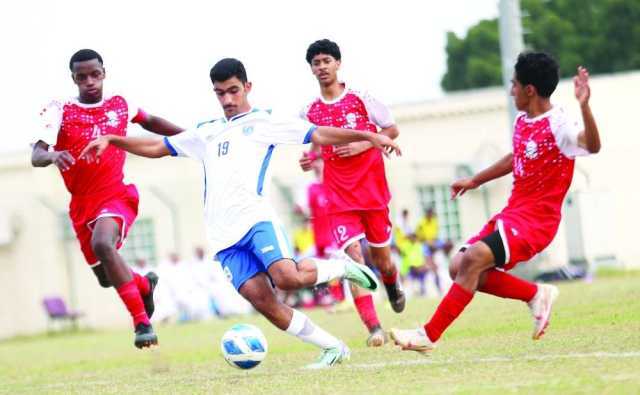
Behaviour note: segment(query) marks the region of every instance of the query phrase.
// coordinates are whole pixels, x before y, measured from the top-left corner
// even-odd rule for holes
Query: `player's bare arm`
[[[153,133],[165,136],[172,136],[186,130],[161,117],[150,114],[146,114],[148,115],[136,123],[138,124],[146,130],[153,132]]]
[[[75,158],[67,151],[49,151],[49,145],[41,140],[34,144],[32,154],[31,161],[33,167],[45,167],[54,164],[62,171],[67,171],[71,166],[75,164]]]
[[[589,75],[588,70],[580,65],[578,68],[577,74],[574,78],[574,90],[575,96],[580,105],[585,130],[580,133],[578,137],[578,145],[591,153],[596,153],[600,151],[601,145],[599,133],[595,120],[590,108],[589,103],[590,96]]]
[[[348,157],[357,155],[373,147],[368,141],[364,141],[360,142],[354,142],[336,147],[334,151],[337,156],[344,157]],[[399,135],[398,129],[396,125],[391,126],[386,128],[382,128],[378,133],[386,136],[392,139],[396,139]]]
[[[506,175],[513,171],[512,162],[513,154],[509,153],[489,167],[481,171],[472,177],[463,178],[454,182],[451,186],[451,198],[453,199],[464,194],[468,190],[474,189],[487,182]]]
[[[99,160],[101,156],[110,144],[135,155],[151,158],[158,158],[171,155],[163,140],[140,137],[127,137],[112,135],[105,135],[91,142],[84,148],[79,157],[84,158],[90,162]]]
[[[358,131],[354,130],[320,126],[316,130],[312,135],[312,143],[319,145],[335,145],[360,141],[368,141],[376,148],[381,150],[386,156],[394,152],[400,157],[401,153],[399,146],[388,137],[384,135],[376,133]]]

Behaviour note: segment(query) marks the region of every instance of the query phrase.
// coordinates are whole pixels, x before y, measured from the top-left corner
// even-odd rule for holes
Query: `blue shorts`
[[[281,259],[291,259],[293,258],[287,237],[281,227],[270,222],[259,222],[253,226],[245,236],[234,245],[219,252],[216,255],[217,260],[221,262],[225,274],[237,291],[248,280],[262,272],[267,273],[268,266]]]

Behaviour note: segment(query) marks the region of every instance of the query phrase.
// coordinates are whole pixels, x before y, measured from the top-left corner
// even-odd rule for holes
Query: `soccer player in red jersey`
[[[136,186],[123,184],[123,168],[125,160],[125,151],[111,146],[98,164],[77,158],[79,154],[88,143],[104,134],[126,135],[128,122],[137,123],[149,131],[167,136],[179,133],[182,129],[163,119],[132,106],[123,96],[103,94],[103,84],[106,74],[101,56],[93,50],[81,49],[72,56],[69,63],[72,79],[78,88],[78,97],[60,101],[53,101],[40,112],[44,124],[37,141],[33,146],[32,163],[33,167],[44,167],[54,164],[60,171],[67,189],[71,194],[69,213],[82,253],[103,287],[114,287],[132,317],[135,329],[135,347],[142,348],[157,343],[157,337],[149,321],[154,309],[153,292],[159,278],[152,272],[143,277],[131,270],[118,253],[137,215],[139,198]]]
[[[321,154],[324,161],[324,183],[328,193],[328,207],[333,233],[339,249],[344,250],[352,259],[365,264],[359,240],[365,237],[369,245],[372,259],[379,270],[393,310],[397,312],[404,311],[405,297],[400,287],[397,269],[391,259],[391,224],[388,206],[390,198],[382,155],[368,143],[357,142],[339,146],[321,146]],[[306,59],[320,86],[320,95],[304,108],[302,117],[317,125],[349,128],[383,134],[395,140],[399,133],[389,109],[369,94],[349,87],[338,79],[337,75],[341,62],[341,54],[337,43],[324,39],[313,43],[308,47]],[[379,347],[385,343],[387,337],[381,327],[370,292],[352,285],[354,302],[360,316],[370,332],[366,345]],[[305,153],[299,164],[305,171],[310,169],[312,156]]]
[[[332,232],[330,219],[328,213],[328,207],[329,201],[327,195],[327,190],[323,182],[323,173],[324,163],[322,159],[316,152],[312,151],[310,154],[313,160],[311,165],[317,179],[310,184],[307,190],[308,204],[311,222],[314,236],[315,252],[317,257],[326,257],[335,247],[335,243]]]
[[[567,116],[563,109],[551,103],[550,98],[559,80],[558,63],[546,53],[523,53],[518,58],[512,83],[511,94],[520,113],[516,117],[513,135],[513,151],[488,168],[471,177],[455,181],[451,187],[452,199],[491,180],[513,173],[513,188],[506,207],[492,218],[478,234],[470,239],[465,247],[453,258],[450,271],[454,283],[425,327],[411,330],[391,329],[391,336],[403,349],[424,352],[432,350],[443,333],[471,301],[476,291],[525,302],[530,308],[534,321],[533,339],[540,339],[549,323],[551,308],[559,292],[555,286],[529,282],[506,273],[520,262],[527,261],[547,247],[555,237],[561,218],[561,207],[573,177],[575,157],[599,152],[601,145],[598,129],[589,105],[590,93],[588,70],[579,66],[574,81],[574,92],[582,113],[583,128]]]

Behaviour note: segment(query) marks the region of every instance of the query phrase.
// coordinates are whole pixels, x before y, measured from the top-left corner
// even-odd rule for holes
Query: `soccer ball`
[[[225,360],[232,366],[241,369],[250,369],[255,367],[266,357],[268,349],[268,344],[266,339],[260,329],[255,326],[247,324],[236,324],[229,329],[223,336],[221,340],[221,350]]]

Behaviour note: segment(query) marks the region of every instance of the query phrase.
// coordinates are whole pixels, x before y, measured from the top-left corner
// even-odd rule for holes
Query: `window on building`
[[[431,207],[435,210],[436,215],[438,219],[439,231],[439,239],[444,240],[450,239],[454,242],[460,240],[461,234],[458,205],[458,200],[450,200],[450,188],[446,183],[441,185],[424,185],[417,188],[419,198],[419,202],[424,212],[419,215],[423,215],[425,210]]]
[[[155,233],[153,219],[138,219],[129,232],[123,248],[120,251],[123,258],[129,265],[133,264],[136,259],[145,259],[149,265],[156,265],[156,256]]]

